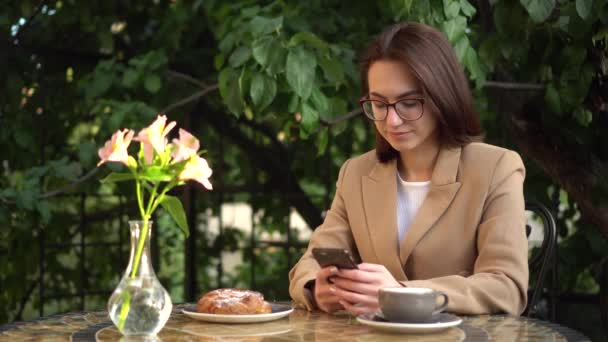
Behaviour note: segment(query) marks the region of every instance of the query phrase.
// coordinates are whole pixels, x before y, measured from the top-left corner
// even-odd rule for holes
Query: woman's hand
[[[339,302],[340,298],[336,296],[336,290],[329,278],[333,280],[339,271],[334,265],[320,269],[317,273],[314,288],[314,297],[318,308],[325,312],[332,313],[336,311],[344,309],[344,308]]]
[[[335,291],[334,294],[339,298],[338,303],[347,310],[355,314],[374,313],[379,310],[378,295],[379,289],[387,287],[400,287],[402,286],[390,273],[383,265],[366,263],[358,264],[358,269],[349,270],[345,269],[340,269],[336,275],[332,278]]]

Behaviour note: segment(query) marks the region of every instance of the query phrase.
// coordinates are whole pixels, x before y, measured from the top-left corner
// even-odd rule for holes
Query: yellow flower
[[[205,159],[196,155],[192,155],[189,159],[184,168],[178,177],[181,180],[193,180],[198,182],[204,186],[207,190],[212,190],[212,185],[209,181],[209,177],[212,175],[212,171]]]
[[[167,139],[165,137],[176,124],[175,121],[166,124],[167,119],[165,115],[158,115],[156,120],[149,126],[141,130],[135,140],[142,142],[144,145],[144,159],[147,164],[151,163],[153,159],[153,151],[155,151],[159,154],[163,152],[167,143]]]
[[[97,165],[100,165],[108,161],[120,162],[128,166],[128,160],[129,156],[127,150],[128,147],[134,135],[134,131],[127,129],[125,129],[122,131],[119,130],[113,134],[111,139],[106,142],[104,146],[98,150],[98,154],[101,160]]]
[[[188,159],[197,153],[200,145],[198,139],[185,130],[180,128],[179,131],[179,139],[173,139],[173,143],[176,148],[173,153],[172,157],[173,159],[173,164]]]

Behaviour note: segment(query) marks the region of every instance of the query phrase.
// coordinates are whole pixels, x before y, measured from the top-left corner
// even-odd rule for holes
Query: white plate
[[[443,313],[439,315],[438,319],[431,323],[405,323],[391,322],[386,320],[380,316],[376,315],[362,315],[357,317],[357,320],[362,324],[370,326],[387,332],[421,334],[432,333],[447,329],[448,328],[456,326],[462,323],[462,319],[452,314]]]
[[[293,310],[292,306],[281,304],[271,303],[272,312],[267,314],[232,315],[228,314],[216,314],[200,313],[196,312],[195,306],[188,307],[182,310],[182,313],[194,319],[204,321],[218,323],[255,323],[271,321],[279,319],[288,316]]]

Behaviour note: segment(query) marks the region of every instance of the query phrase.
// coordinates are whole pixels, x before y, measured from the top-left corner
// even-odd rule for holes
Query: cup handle
[[[433,313],[433,315],[439,314],[447,308],[449,301],[448,295],[444,292],[440,291],[437,291],[437,296],[440,296],[444,298],[444,302],[438,307],[437,307]]]

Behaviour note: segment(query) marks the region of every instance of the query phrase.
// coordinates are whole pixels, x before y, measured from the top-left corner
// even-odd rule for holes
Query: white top
[[[398,237],[398,245],[402,240],[412,221],[427,195],[430,187],[431,181],[417,182],[407,182],[402,179],[397,171],[397,215]]]

